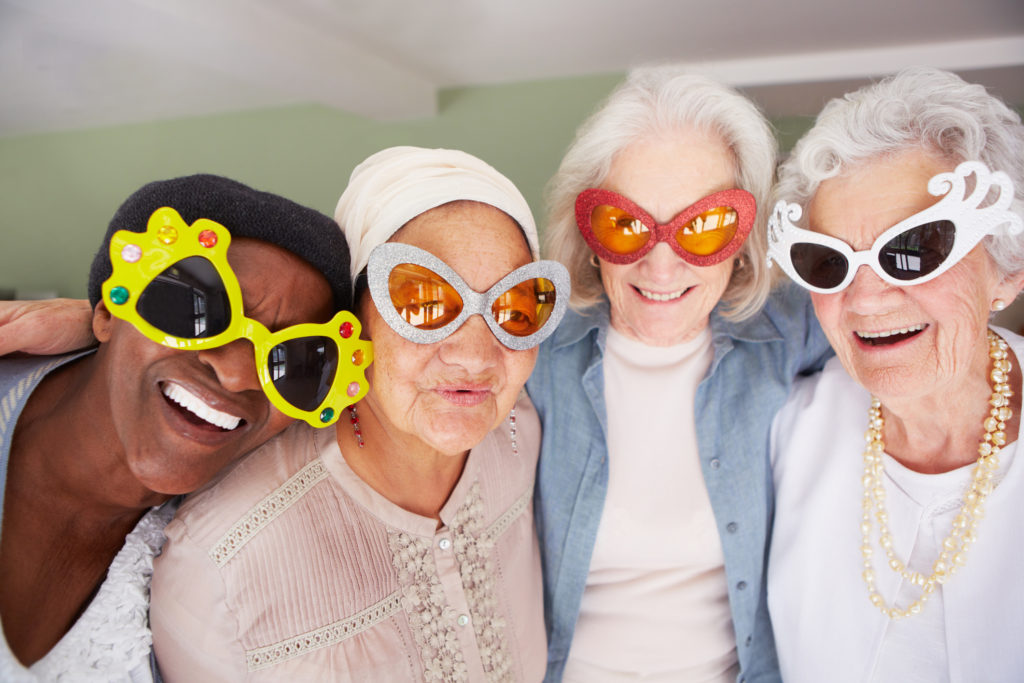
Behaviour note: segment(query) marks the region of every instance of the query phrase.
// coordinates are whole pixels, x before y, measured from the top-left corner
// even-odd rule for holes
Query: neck
[[[975,462],[979,456],[978,447],[985,434],[983,423],[990,413],[993,385],[990,377],[992,362],[986,342],[970,367],[953,386],[943,386],[940,391],[928,396],[882,400],[882,414],[885,420],[884,437],[887,453],[903,465],[915,471],[931,474],[950,471]],[[1009,352],[1011,367],[1009,384],[1015,398],[1011,398],[1012,418],[1005,424],[1006,443],[1016,440],[1020,423],[1020,400],[1022,376],[1016,356]]]
[[[88,517],[94,514],[109,518],[139,517],[147,508],[166,501],[170,496],[154,493],[140,484],[127,466],[123,448],[110,420],[111,398],[104,382],[96,371],[98,360],[95,354],[60,368],[46,377],[32,394],[18,421],[12,444],[8,491],[12,488],[11,477],[31,480],[17,485],[30,485],[35,498],[53,497],[52,504],[61,499],[79,515]]]
[[[387,426],[378,416],[370,402],[364,399],[357,405],[358,417],[363,437],[363,448],[359,445],[346,411],[337,424],[337,440],[344,458],[353,471],[368,485],[390,501],[410,512],[434,519],[440,524],[440,511],[450,496],[460,478],[468,456],[468,451],[453,455],[440,452],[416,437]]]

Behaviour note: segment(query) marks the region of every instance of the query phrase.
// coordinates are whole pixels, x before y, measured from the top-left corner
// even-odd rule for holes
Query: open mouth
[[[165,382],[162,387],[162,392],[168,402],[172,404],[181,415],[192,424],[222,431],[231,431],[235,429],[244,421],[240,418],[212,408],[201,399],[177,384],[170,382]]]
[[[655,292],[642,289],[638,287],[633,288],[644,298],[652,301],[661,302],[668,302],[676,300],[683,297],[692,287],[687,287],[673,292],[665,293]]]
[[[862,343],[872,346],[883,346],[896,344],[911,338],[923,331],[927,327],[923,324],[919,324],[908,327],[876,332],[855,332],[856,336]]]

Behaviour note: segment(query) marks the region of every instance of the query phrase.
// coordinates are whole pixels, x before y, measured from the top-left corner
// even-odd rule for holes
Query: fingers
[[[96,344],[92,332],[92,309],[87,300],[67,299],[50,299],[33,301],[0,301],[0,355],[19,352],[41,355],[48,355],[67,352]]]

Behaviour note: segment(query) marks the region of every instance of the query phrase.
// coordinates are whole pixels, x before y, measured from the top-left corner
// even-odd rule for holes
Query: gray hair
[[[979,85],[967,83],[955,74],[931,67],[910,67],[881,81],[830,101],[819,115],[813,128],[799,140],[788,159],[781,165],[773,199],[783,199],[808,207],[822,181],[841,175],[854,167],[891,154],[922,148],[948,159],[954,164],[975,159],[984,163],[992,170],[1005,172],[1015,184],[1015,198],[1009,209],[1024,216],[1024,129],[1019,115]],[[983,244],[1002,274],[1006,276],[1024,271],[1024,235],[986,237]]]
[[[657,134],[689,126],[721,137],[733,155],[736,172],[736,186],[752,193],[758,203],[757,221],[748,239],[736,256],[742,258],[742,267],[736,267],[722,299],[731,305],[726,315],[737,320],[751,316],[761,308],[769,293],[770,277],[766,267],[767,241],[764,226],[770,207],[768,203],[778,146],[771,128],[755,104],[731,88],[701,76],[686,73],[679,65],[637,67],[581,127],[547,188],[548,222],[545,234],[546,255],[562,262],[569,270],[572,280],[571,306],[579,311],[598,302],[605,296],[598,269],[590,262],[591,252],[576,227],[574,206],[577,195],[586,188],[599,186],[607,176],[617,154],[636,142]]]

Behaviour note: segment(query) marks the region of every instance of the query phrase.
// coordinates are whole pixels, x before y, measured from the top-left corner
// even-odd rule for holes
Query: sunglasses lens
[[[732,241],[736,233],[738,225],[738,218],[737,213],[733,208],[726,206],[712,208],[698,215],[689,223],[676,232],[675,238],[678,244],[688,252],[696,255],[703,256],[714,254],[720,251]]]
[[[806,282],[815,287],[823,289],[831,289],[842,283],[847,274],[849,265],[845,256],[839,252],[827,246],[804,242],[792,245],[790,252],[791,262],[798,275]]]
[[[192,256],[177,262],[166,269],[149,283],[139,297],[137,308],[140,317],[158,329],[170,335],[184,339],[196,339],[214,336],[224,331],[230,324],[231,314],[228,296],[220,276],[210,261],[198,256]]]
[[[533,278],[520,283],[500,295],[491,306],[492,315],[501,328],[513,336],[525,337],[533,334],[542,328],[550,317],[556,303],[556,293],[554,284],[546,278]]]
[[[883,270],[896,279],[906,281],[917,279],[931,273],[944,262],[952,251],[955,240],[956,230],[954,223],[948,220],[940,220],[917,226],[899,234],[880,248],[879,263]]]
[[[645,245],[650,238],[649,229],[638,219],[622,209],[608,205],[597,205],[591,213],[591,227],[598,242],[611,252],[618,254],[629,254],[637,251]]]
[[[271,348],[268,360],[268,367],[273,384],[282,397],[292,405],[302,410],[309,411],[315,410],[323,401],[327,395],[334,380],[338,367],[338,350],[336,345],[331,339],[324,337],[304,337],[285,341]]]
[[[446,280],[427,268],[413,264],[398,264],[390,273],[388,283],[391,300],[400,316],[409,324],[422,330],[433,330],[444,326],[456,318],[463,308],[463,303],[460,295]]]

